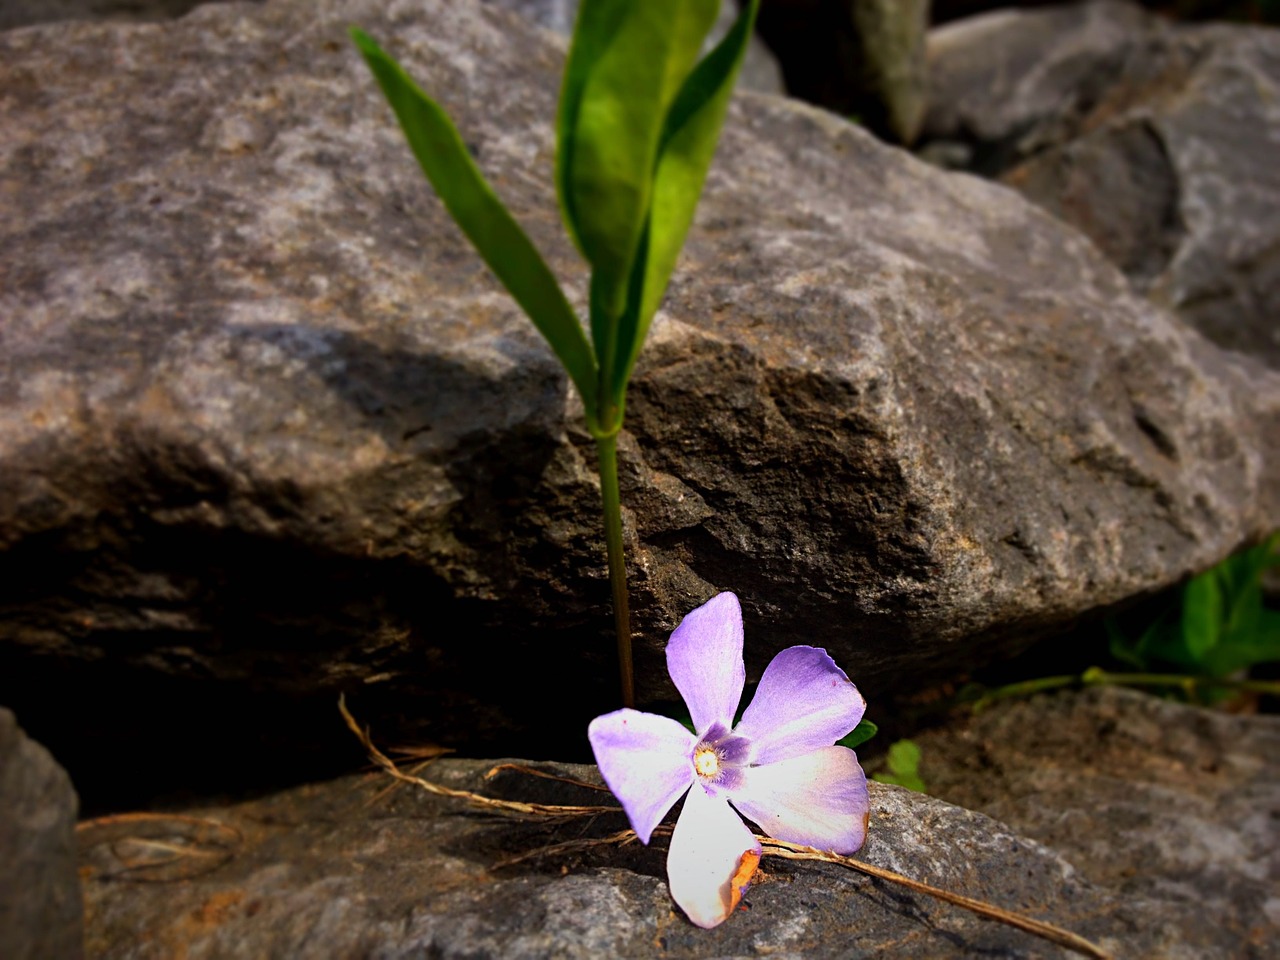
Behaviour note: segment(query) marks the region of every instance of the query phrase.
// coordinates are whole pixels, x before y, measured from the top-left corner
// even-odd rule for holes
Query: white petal
[[[771,837],[842,854],[850,854],[860,848],[865,839],[869,812],[869,800],[866,778],[853,751],[845,747],[831,746],[802,756],[761,766],[741,768],[742,783],[733,790],[730,799],[735,807]]]
[[[714,927],[728,918],[740,901],[760,859],[761,847],[751,832],[723,798],[711,798],[698,783],[689,791],[672,837],[667,862],[669,887],[672,897],[693,923],[704,928]]]

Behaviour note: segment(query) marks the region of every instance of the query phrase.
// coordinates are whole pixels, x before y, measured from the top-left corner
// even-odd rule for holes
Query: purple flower
[[[736,596],[726,591],[689,613],[671,636],[666,649],[669,674],[687,704],[696,735],[672,718],[626,709],[595,718],[587,732],[603,778],[622,805],[638,837],[647,844],[655,827],[682,795],[687,795],[671,839],[667,863],[670,895],[696,925],[709,928],[724,921],[736,907],[758,863],[762,848],[738,814],[756,823],[770,837],[844,854],[855,852],[865,840],[869,810],[866,778],[852,750],[832,744],[855,728],[866,709],[861,694],[823,649],[799,645],[782,650],[766,668],[754,697],[736,728],[731,725],[745,685],[741,610]]]

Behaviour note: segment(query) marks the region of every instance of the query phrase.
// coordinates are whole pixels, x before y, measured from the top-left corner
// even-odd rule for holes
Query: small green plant
[[[1111,654],[1118,660],[1141,671],[1172,667],[1197,677],[1222,679],[1257,664],[1280,660],[1280,611],[1268,609],[1263,602],[1262,577],[1269,568],[1280,564],[1280,533],[1257,546],[1233,556],[1189,581],[1183,588],[1179,615],[1158,617],[1136,640],[1126,637],[1112,619],[1107,622]]]
[[[698,56],[718,13],[720,0],[582,0],[563,76],[557,122],[556,188],[563,220],[574,243],[591,268],[588,300],[590,341],[551,270],[475,165],[450,118],[371,37],[353,28],[352,37],[387,98],[426,177],[475,248],[551,346],[584,401],[588,429],[596,440],[623,703],[634,705],[630,628],[617,471],[616,437],[623,424],[627,385],[693,218],[754,21],[759,0],[749,0],[727,35],[703,59]]]
[[[887,771],[875,774],[872,779],[881,783],[897,785],[916,792],[927,793],[926,786],[919,773],[919,766],[921,759],[921,750],[914,741],[907,739],[897,741],[890,746],[886,757]]]
[[[1131,672],[1105,670],[1094,665],[1082,673],[1036,678],[988,690],[973,686],[961,691],[961,699],[969,701],[976,712],[996,701],[1068,686],[1123,685],[1162,689],[1193,702],[1214,703],[1236,693],[1257,693],[1280,697],[1280,681],[1248,678],[1246,671],[1257,664],[1280,662],[1280,612],[1266,606],[1262,585],[1265,571],[1280,565],[1280,532],[1258,545],[1234,555],[1185,583],[1178,602],[1159,615],[1135,638],[1126,634],[1113,616],[1105,622],[1111,656]]]

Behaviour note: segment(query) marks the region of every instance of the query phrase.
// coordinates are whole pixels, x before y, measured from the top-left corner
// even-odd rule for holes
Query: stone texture
[[[1105,97],[1135,55],[1135,46],[1154,23],[1148,14],[1124,0],[1095,0],[1079,4],[1060,4],[1041,10],[1002,9],[957,21],[930,31],[927,46],[929,104],[923,136],[930,140],[952,140],[964,143],[975,153],[973,166],[985,173],[997,173],[1048,146],[1067,142],[1080,132],[1090,109]]]
[[[545,855],[504,869],[490,869],[503,860],[566,840],[608,835],[626,825],[619,815],[552,827],[467,814],[457,801],[439,800],[373,775],[317,785],[234,807],[182,810],[184,818],[111,825],[86,833],[82,861],[86,870],[88,942],[91,955],[136,960],[177,956],[220,958],[369,956],[458,958],[737,957],[749,956],[946,958],[985,955],[1013,958],[1067,956],[1057,947],[956,909],[831,865],[764,859],[765,878],[751,887],[743,908],[714,931],[689,924],[670,902],[665,885],[665,842]],[[1178,956],[1180,936],[1200,923],[1198,917],[1156,914],[1157,903],[1091,886],[1059,856],[984,817],[905,790],[873,784],[871,832],[860,857],[874,864],[1061,924],[1126,956]],[[442,761],[423,774],[441,783],[542,802],[601,804],[603,795],[510,773],[485,782],[483,761]],[[1237,957],[1238,934],[1223,930],[1199,957]],[[540,765],[545,769],[594,780],[594,768]],[[147,844],[167,844],[166,853],[146,859]],[[146,882],[120,883],[123,870]],[[175,847],[190,855],[175,860],[165,854]]]
[[[26,736],[10,710],[0,707],[0,956],[10,960],[73,960],[84,955],[83,909],[74,833],[78,802],[67,773],[42,746]]]
[[[560,225],[550,181],[560,43],[509,14],[470,2],[279,1],[260,8],[207,6],[167,25],[66,24],[0,35],[0,357],[0,695],[42,717],[42,740],[89,761],[136,737],[206,777],[242,772],[258,744],[273,758],[334,752],[333,698],[346,689],[387,732],[572,757],[587,719],[616,703],[593,446],[556,361],[470,251],[422,180],[344,31],[357,22],[382,39],[453,113],[479,161],[581,305],[586,277]],[[719,589],[736,589],[746,606],[748,672],[756,677],[777,649],[800,640],[827,647],[873,700],[1012,652],[1088,611],[1173,583],[1280,523],[1280,374],[1232,358],[1139,296],[1086,239],[1003,187],[933,169],[825,113],[771,97],[736,100],[696,226],[633,383],[621,453],[641,699],[670,697],[661,648],[680,616]],[[114,784],[137,782],[152,766],[130,749],[101,771]],[[77,696],[94,729],[50,706],[51,684]]]
[[[976,163],[1087,234],[1142,291],[1223,346],[1280,366],[1280,109],[1280,30],[1226,25],[1175,27],[1128,4],[1107,1],[1033,12],[996,14],[936,31],[931,47],[935,84],[929,128],[935,136],[968,141]]]
[[[200,4],[208,2],[226,2],[226,0],[5,0],[0,6],[0,30],[43,23],[71,20],[159,21],[184,15]],[[240,0],[240,2],[262,2],[262,0]]]
[[[1239,940],[1238,957],[1272,957],[1280,940],[1280,779],[1274,760],[1280,753],[1280,717],[1238,716],[1168,702],[1128,689],[1102,688],[998,705],[966,724],[916,737],[923,751],[922,771],[931,794],[991,816],[1061,853],[1091,882],[1139,901],[1151,898],[1167,901],[1171,912],[1184,915],[1184,940],[1177,955],[1206,957],[1227,930]]]

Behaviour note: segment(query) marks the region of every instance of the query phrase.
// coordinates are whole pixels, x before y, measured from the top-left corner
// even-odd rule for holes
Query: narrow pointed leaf
[[[595,414],[597,373],[595,358],[579,322],[550,269],[527,236],[495,194],[471,158],[459,134],[446,113],[412,81],[411,77],[364,32],[353,29],[351,34],[399,120],[413,152],[431,184],[480,255],[544,336],[584,398],[589,416]]]
[[[716,148],[727,108],[752,31],[759,0],[749,0],[732,28],[721,41],[694,69],[681,89],[666,120],[656,168],[644,256],[642,285],[635,309],[628,311],[618,339],[621,345],[612,382],[617,395],[625,388],[653,317],[660,304],[691,223]]]
[[[557,185],[566,224],[593,269],[593,336],[602,366],[618,349],[616,325],[625,307],[628,284],[648,214],[654,166],[669,110],[696,60],[703,39],[714,22],[719,0],[582,0],[565,74],[558,121]]]

